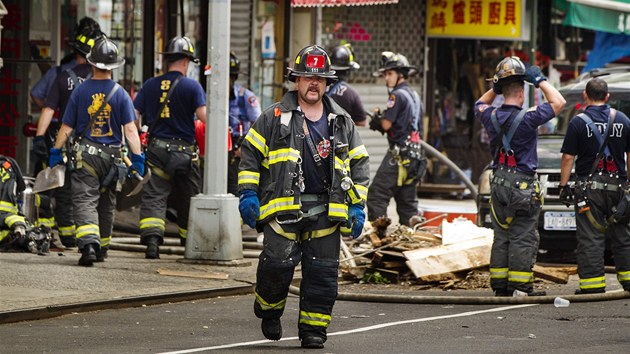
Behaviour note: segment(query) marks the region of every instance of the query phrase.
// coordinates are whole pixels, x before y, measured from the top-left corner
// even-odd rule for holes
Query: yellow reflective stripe
[[[268,161],[268,165],[290,161],[297,162],[300,157],[300,153],[298,150],[290,148],[284,148],[276,150],[269,152]]]
[[[9,230],[0,230],[0,241],[1,241],[9,235]]]
[[[343,236],[347,236],[351,235],[352,231],[352,229],[348,227],[346,223],[342,223],[341,225],[340,223],[340,232]]]
[[[260,210],[261,214],[259,220],[267,217],[277,212],[281,211],[300,210],[300,204],[294,204],[294,196],[288,197],[283,197],[270,200],[266,205],[261,206]]]
[[[349,152],[349,157],[351,160],[354,159],[359,159],[364,157],[368,157],[369,155],[365,146],[361,145],[356,147]]]
[[[356,193],[354,188],[352,188],[348,190],[347,193],[350,198],[350,202],[353,204],[357,204],[361,202],[360,194]]]
[[[147,218],[141,219],[139,223],[139,227],[142,231],[142,229],[153,228],[158,228],[163,231],[165,230],[165,221],[162,219],[153,217],[149,217]]]
[[[534,278],[533,276],[533,272],[527,272],[509,271],[508,274],[508,281],[512,282],[523,283],[533,282]]]
[[[270,224],[269,225],[273,231],[282,236],[290,240],[296,240],[297,238],[297,234],[292,232],[286,232],[278,222],[275,219],[268,223]]]
[[[306,232],[304,232],[301,236],[301,241],[306,240],[310,238],[318,238],[328,236],[332,234],[337,230],[339,226],[337,225],[330,227],[325,229],[313,230]]]
[[[508,278],[508,268],[490,268],[490,270],[491,278],[498,279],[504,279]]]
[[[268,158],[266,158],[261,161],[261,166],[268,170],[269,168],[269,163],[267,159]]]
[[[268,147],[266,144],[266,139],[261,135],[257,132],[255,130],[252,126],[248,131],[247,136],[246,134],[245,140],[250,142],[264,157],[268,157]]]
[[[178,233],[180,237],[181,238],[182,238],[186,239],[187,237],[187,229],[182,228],[178,227]]]
[[[327,328],[329,325],[331,320],[331,316],[326,314],[316,313],[312,312],[300,311],[300,316],[299,323],[307,324],[309,325]]]
[[[49,218],[40,218],[36,220],[36,226],[46,226],[52,228],[55,226],[55,218],[53,217]]]
[[[329,207],[328,216],[331,217],[336,217],[343,218],[347,219],[348,215],[348,206],[345,204],[333,203],[329,203]]]
[[[353,185],[355,186],[356,190],[360,197],[363,201],[367,201],[368,191],[368,187],[361,185],[357,184]]]
[[[101,247],[108,247],[110,245],[112,236],[110,235],[111,236],[103,237],[101,235],[100,239],[100,243]]]
[[[590,289],[605,288],[605,276],[601,276],[599,277],[580,279],[579,284],[580,282],[580,289]]]
[[[630,281],[630,271],[621,271],[623,272],[618,272],[617,277],[618,281],[622,282],[623,281]]]
[[[266,301],[255,291],[256,302],[260,305],[261,309],[266,311],[269,310],[282,310],[285,306],[286,301],[286,297],[282,300],[276,303],[269,303]]]
[[[346,163],[344,163],[344,161],[339,158],[340,157],[335,156],[335,161],[334,159],[335,165],[334,163],[334,168],[342,171],[346,170]]]
[[[96,235],[100,237],[100,233],[98,225],[94,224],[85,224],[87,225],[82,225],[77,227],[76,232],[76,237],[79,238],[89,235]]]
[[[60,236],[65,237],[69,237],[74,236],[76,229],[75,225],[70,225],[72,226],[68,226],[58,227],[59,232]]]
[[[246,184],[253,184],[257,186],[259,185],[260,179],[260,174],[259,172],[242,170],[238,174],[238,183],[239,185]]]
[[[25,223],[25,218],[22,216],[13,214],[6,217],[4,221],[7,226],[12,227],[15,223],[22,222],[20,223]]]
[[[17,206],[11,203],[3,201],[0,201],[0,211],[2,212],[6,212],[16,214],[18,213],[18,209]]]

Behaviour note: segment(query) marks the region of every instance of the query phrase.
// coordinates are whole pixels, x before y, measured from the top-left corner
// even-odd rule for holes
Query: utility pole
[[[530,48],[531,53],[530,54],[530,65],[536,65],[536,54],[537,32],[537,1],[531,1],[532,4],[531,19]],[[529,106],[532,107],[535,105],[535,87],[532,85],[529,89]]]
[[[231,0],[209,0],[208,11],[208,35],[207,56],[211,71],[206,81],[207,108],[205,170],[203,194],[197,195],[191,199],[188,233],[185,254],[185,260],[201,260],[213,263],[229,263],[243,258],[241,229],[237,198],[227,192],[227,150],[229,71]]]

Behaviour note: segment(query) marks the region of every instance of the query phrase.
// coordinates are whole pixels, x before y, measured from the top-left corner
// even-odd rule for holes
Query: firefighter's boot
[[[159,253],[159,239],[155,236],[153,236],[149,238],[147,242],[147,246],[145,254],[145,258],[148,259],[158,259],[160,258]]]
[[[104,262],[107,257],[108,259],[108,247],[101,247],[99,251],[97,252],[96,257],[96,262]]]
[[[281,323],[280,319],[262,319],[261,327],[263,334],[267,339],[276,341],[281,339],[282,335],[282,330]]]
[[[301,339],[301,347],[304,348],[315,349],[324,348],[324,342],[323,338],[315,336],[307,336]]]
[[[81,250],[82,254],[82,255],[78,263],[79,265],[88,267],[93,265],[94,262],[97,261],[96,252],[94,248],[94,245],[90,244],[88,244],[84,246],[85,247]]]

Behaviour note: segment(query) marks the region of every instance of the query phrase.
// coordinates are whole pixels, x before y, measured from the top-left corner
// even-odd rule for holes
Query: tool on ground
[[[37,174],[34,185],[32,189],[32,193],[38,193],[49,190],[61,187],[65,184],[65,178],[66,166],[62,164],[58,164],[52,168],[48,167]]]

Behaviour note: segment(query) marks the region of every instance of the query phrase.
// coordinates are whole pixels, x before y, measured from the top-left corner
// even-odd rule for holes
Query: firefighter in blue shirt
[[[235,82],[240,72],[240,61],[236,56],[234,52],[230,52],[230,81],[229,104],[229,125],[232,142],[232,148],[228,154],[228,182],[227,191],[238,197],[238,167],[240,160],[240,146],[250,126],[261,114],[261,110],[257,98],[253,92]]]
[[[188,37],[175,37],[168,42],[166,51],[162,53],[165,59],[167,71],[164,75],[147,80],[136,97],[134,103],[137,114],[142,116],[148,128],[147,162],[153,174],[143,189],[139,224],[142,244],[147,246],[145,256],[149,259],[159,259],[159,247],[164,241],[165,221],[168,196],[174,188],[178,192],[174,207],[177,212],[177,222],[181,245],[185,245],[187,234],[190,203],[190,198],[200,192],[201,175],[200,170],[199,151],[195,136],[195,115],[201,122],[206,122],[206,98],[205,93],[199,82],[185,77],[190,63],[198,64],[199,60],[195,58],[193,45]]]
[[[131,97],[111,79],[111,70],[124,64],[124,59],[120,57],[115,43],[105,37],[101,37],[95,42],[94,46],[86,58],[93,68],[93,76],[74,90],[71,96],[62,119],[62,124],[53,147],[50,151],[49,165],[52,167],[63,162],[62,148],[73,131],[75,140],[76,168],[72,175],[72,192],[77,244],[82,254],[78,265],[92,266],[94,262],[103,261],[107,256],[107,247],[101,247],[102,240],[109,240],[112,234],[115,201],[114,190],[119,188],[127,174],[134,172],[144,176],[144,155],[140,144]],[[123,161],[123,133],[131,152],[131,164],[128,170]]]
[[[608,240],[614,259],[618,279],[624,290],[630,291],[630,226],[628,222],[630,218],[630,200],[627,173],[630,162],[630,121],[624,113],[611,108],[607,103],[609,96],[607,83],[599,78],[593,78],[587,84],[583,95],[586,105],[584,112],[571,119],[565,137],[561,150],[563,154],[561,163],[560,198],[566,205],[575,207],[577,248],[576,255],[579,279],[579,288],[575,294],[604,293],[606,284],[604,265],[604,251]],[[576,177],[574,201],[568,183],[570,178],[574,160]]]
[[[534,279],[532,268],[535,262],[539,241],[537,225],[542,199],[541,193],[536,174],[538,161],[537,150],[538,127],[546,123],[562,110],[566,102],[562,96],[546,79],[541,73],[539,67],[533,66],[527,69],[518,57],[507,57],[496,66],[493,88],[482,95],[475,104],[475,117],[483,124],[489,135],[491,152],[494,157],[492,165],[493,173],[491,180],[491,216],[494,233],[490,264],[491,286],[497,296],[512,296],[515,290],[523,292],[530,296],[545,295],[545,291],[535,291],[533,287]],[[523,110],[524,96],[524,81],[531,83],[542,90],[548,102]],[[491,105],[498,94],[503,94],[504,104],[498,107]]]

